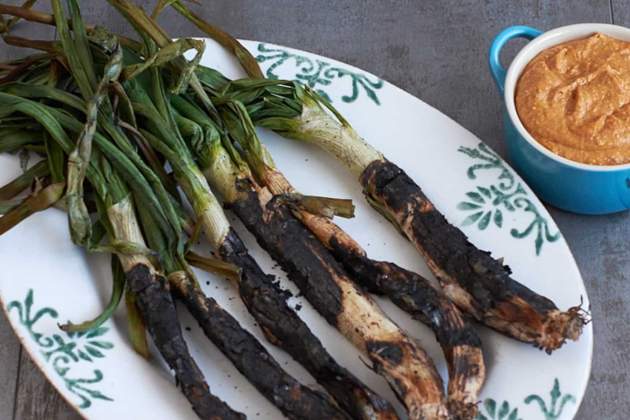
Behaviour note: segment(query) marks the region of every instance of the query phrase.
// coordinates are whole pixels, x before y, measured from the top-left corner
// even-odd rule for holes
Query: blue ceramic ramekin
[[[513,26],[504,30],[495,37],[489,52],[490,70],[505,103],[504,115],[505,135],[509,157],[514,167],[542,200],[561,209],[582,214],[606,214],[630,209],[630,164],[611,166],[597,166],[575,162],[554,154],[535,140],[527,131],[519,119],[515,105],[515,89],[519,76],[526,65],[541,51],[552,46],[574,39],[582,38],[597,32],[630,41],[630,29],[614,25],[602,24],[576,24],[558,28],[544,33],[536,29],[525,26]],[[516,38],[524,38],[531,41],[519,52],[506,71],[500,63],[500,53],[503,46],[510,40]]]

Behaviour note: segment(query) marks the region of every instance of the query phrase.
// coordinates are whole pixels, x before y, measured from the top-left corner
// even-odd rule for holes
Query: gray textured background
[[[526,24],[545,30],[562,25],[580,22],[603,22],[630,25],[630,0],[554,1],[470,1],[452,0],[430,1],[327,0],[307,1],[285,0],[214,0],[196,9],[207,19],[227,29],[238,37],[280,44],[319,53],[357,66],[388,80],[422,99],[453,118],[502,153],[504,149],[500,124],[500,102],[487,70],[487,49],[494,35],[504,27],[515,24]],[[577,418],[581,420],[604,419],[627,419],[630,415],[630,360],[627,352],[630,347],[630,305],[625,303],[630,297],[630,254],[625,246],[630,235],[629,213],[603,217],[578,216],[550,209],[575,255],[590,295],[595,326],[595,347],[592,378]],[[0,320],[0,419],[78,419],[36,369],[18,343],[4,318]],[[104,1],[83,1],[86,20],[122,29],[125,25]],[[172,14],[167,14],[161,19],[164,26],[172,36],[200,35],[197,31]],[[36,38],[47,36],[49,30],[24,25],[20,32]],[[11,49],[0,44],[0,59],[12,57]]]

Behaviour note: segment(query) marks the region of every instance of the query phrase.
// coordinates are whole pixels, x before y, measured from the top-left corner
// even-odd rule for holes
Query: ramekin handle
[[[516,38],[523,38],[531,40],[543,33],[539,30],[528,26],[518,25],[516,26],[511,26],[501,31],[494,39],[489,51],[489,61],[490,71],[497,86],[501,94],[503,94],[506,75],[506,69],[501,65],[500,58],[500,53],[504,45],[509,41]]]

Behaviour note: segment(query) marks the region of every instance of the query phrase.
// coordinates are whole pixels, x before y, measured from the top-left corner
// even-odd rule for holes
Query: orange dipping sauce
[[[516,86],[515,101],[517,112],[521,121],[530,134],[540,143],[554,153],[574,161],[595,165],[616,165],[630,163],[630,42],[619,40],[597,32],[586,38],[566,42],[544,50],[525,67]]]

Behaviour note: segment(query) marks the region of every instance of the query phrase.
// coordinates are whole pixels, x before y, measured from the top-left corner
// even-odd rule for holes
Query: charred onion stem
[[[300,208],[295,208],[294,213],[331,252],[336,259],[341,263],[354,280],[371,293],[388,296],[395,304],[415,318],[429,325],[433,330],[443,350],[449,369],[448,400],[450,414],[459,419],[471,419],[475,417],[480,392],[485,380],[485,367],[479,336],[453,303],[444,296],[436,285],[431,285],[428,280],[417,274],[402,268],[393,263],[373,260],[368,257],[366,251],[349,235],[329,219],[321,216],[312,214]],[[296,192],[283,174],[276,169],[268,168],[259,175],[274,194],[279,195]]]
[[[311,332],[309,328],[286,302],[286,294],[276,284],[273,276],[265,274],[248,252],[242,241],[231,228],[227,235],[210,239],[219,246],[215,249],[218,257],[240,268],[241,272],[238,280],[239,294],[253,317],[257,320],[268,340],[286,351],[296,360],[302,364],[333,397],[341,407],[355,419],[375,419],[384,420],[397,418],[395,411],[387,401],[372,391],[333,359],[316,336]],[[241,171],[234,163],[220,142],[209,143],[200,160],[210,165],[204,171],[214,190],[219,192],[225,199],[236,198],[236,185]],[[204,126],[207,133],[212,128],[206,114],[192,104],[184,100],[173,100],[181,114]],[[215,209],[211,215],[227,224],[226,216],[221,209]]]
[[[510,276],[510,270],[487,252],[481,250],[470,243],[462,231],[450,224],[413,180],[401,169],[387,160],[377,151],[363,140],[347,122],[336,118],[313,99],[316,95],[311,92],[303,102],[302,114],[293,118],[291,125],[274,123],[278,131],[290,137],[303,140],[317,145],[345,164],[354,175],[358,175],[368,202],[390,221],[395,224],[425,259],[448,297],[464,311],[479,321],[513,338],[530,343],[549,352],[559,348],[568,339],[577,341],[586,322],[584,312],[578,305],[563,312],[549,299],[540,295],[519,283]]]
[[[205,334],[232,362],[265,397],[274,403],[288,418],[297,420],[308,419],[314,420],[327,419],[347,419],[346,415],[338,409],[329,397],[302,385],[283,370],[257,339],[241,327],[236,319],[223,310],[214,299],[207,297],[183,275],[169,279],[175,286],[178,297],[182,300],[198,322]]]
[[[407,408],[411,419],[440,419],[448,417],[442,391],[442,382],[431,360],[417,342],[409,337],[394,324],[366,294],[358,289],[343,270],[318,240],[296,219],[286,207],[264,193],[258,194],[246,180],[239,182],[239,199],[228,204],[254,235],[260,244],[284,269],[309,301],[331,325],[335,327],[372,361],[375,371],[385,377],[394,391]]]
[[[367,295],[357,288],[340,266],[318,240],[293,216],[288,208],[273,197],[267,189],[259,189],[251,178],[244,162],[239,162],[239,167],[230,166],[230,157],[219,145],[206,151],[203,160],[209,163],[205,173],[214,188],[222,193],[225,203],[233,210],[262,246],[284,269],[309,301],[329,323],[338,329],[360,350],[369,357],[378,373],[384,376],[406,407],[411,418],[441,419],[448,417],[442,389],[442,382],[431,360],[415,340],[411,339],[393,323]],[[244,135],[238,123],[231,132],[232,136]],[[238,154],[232,146],[231,156]]]
[[[245,419],[244,415],[234,411],[221,400],[212,395],[201,371],[191,356],[181,331],[175,306],[171,296],[167,280],[157,272],[147,257],[142,255],[126,255],[120,254],[119,258],[127,279],[128,287],[135,297],[135,302],[149,331],[154,343],[169,366],[174,371],[177,382],[200,419]],[[144,240],[135,216],[131,200],[126,199],[108,208],[108,215],[115,237],[130,243],[144,244]]]
[[[266,275],[251,256],[238,236],[232,230],[218,251],[222,258],[241,267],[242,272],[238,285],[240,295],[250,312],[255,318],[270,342],[285,350],[311,373],[314,377],[335,399],[339,405],[355,419],[372,420],[398,419],[395,410],[387,401],[372,391],[347,370],[339,365],[325,349],[321,342],[295,312],[286,303],[286,293],[276,286],[274,276]]]
[[[516,339],[533,344],[549,353],[563,345],[567,339],[578,340],[586,321],[583,312],[578,306],[563,312],[549,299],[536,293],[513,279],[509,268],[486,252],[479,249],[470,243],[462,231],[450,224],[406,173],[389,161],[381,160],[368,165],[361,178],[361,183],[370,202],[396,224],[421,254],[451,300],[463,310],[485,324]]]
[[[342,419],[347,417],[330,398],[304,386],[283,370],[257,339],[241,327],[236,320],[219,306],[217,302],[207,297],[189,280],[188,276],[175,272],[170,272],[169,279],[176,287],[178,295],[199,323],[207,337],[226,355],[239,370],[267,399],[275,405],[288,417],[294,419],[319,419],[323,418]],[[150,131],[142,131],[143,135],[154,148],[163,154],[172,167],[179,184],[191,203],[196,218],[212,247],[216,250],[222,246],[231,232],[230,225],[221,206],[211,190],[205,177],[198,168],[177,127],[167,116],[161,114],[150,98],[137,87],[130,89],[130,97],[139,121],[144,119]]]

